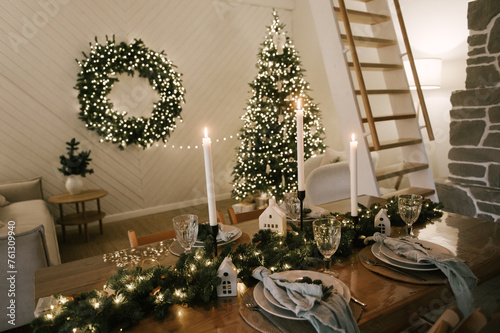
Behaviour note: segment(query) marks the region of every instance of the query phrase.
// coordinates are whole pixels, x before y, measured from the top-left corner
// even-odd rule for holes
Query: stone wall
[[[452,108],[450,112],[451,120],[450,126],[449,177],[447,181],[436,184],[439,198],[445,206],[446,210],[466,215],[473,216],[488,220],[500,221],[500,0],[479,0],[469,3],[468,12],[468,26],[470,33],[468,40],[469,48],[466,73],[466,90],[453,92],[451,98]]]

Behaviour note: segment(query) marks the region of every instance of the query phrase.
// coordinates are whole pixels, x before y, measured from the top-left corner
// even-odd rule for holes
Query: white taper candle
[[[303,118],[304,112],[302,108],[302,101],[300,98],[297,103],[297,109],[296,113],[297,123],[297,149],[298,181],[298,191],[305,191],[304,176],[304,153],[303,130]]]
[[[357,150],[358,142],[354,140],[356,135],[352,134],[352,140],[350,143],[350,173],[351,207],[351,216],[358,217],[357,202]]]
[[[209,218],[209,222],[211,226],[217,225],[216,203],[215,196],[214,182],[213,171],[212,159],[211,144],[211,139],[208,137],[207,128],[205,128],[205,136],[202,141],[203,143],[204,155],[205,169],[207,192],[208,204]]]

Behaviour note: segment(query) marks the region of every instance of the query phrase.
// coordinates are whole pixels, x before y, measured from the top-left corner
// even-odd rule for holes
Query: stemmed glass
[[[300,217],[301,212],[300,211],[300,200],[297,196],[297,192],[289,192],[284,194],[284,198],[286,209],[287,215],[292,221],[296,222]]]
[[[420,214],[422,206],[422,201],[423,199],[421,195],[413,194],[408,194],[406,195],[400,195],[398,198],[398,207],[399,213],[402,219],[407,225],[406,232],[406,236],[409,237],[416,238],[413,233],[412,227],[413,223],[417,220]]]
[[[177,240],[187,253],[189,253],[191,249],[197,238],[198,230],[198,216],[190,214],[183,214],[173,218],[173,224],[176,235]]]
[[[333,216],[323,218],[319,219],[313,221],[313,228],[314,238],[318,249],[324,257],[324,269],[321,271],[335,277],[337,277],[340,275],[336,272],[330,270],[331,261],[331,257],[337,250],[340,242],[341,236],[341,223]]]

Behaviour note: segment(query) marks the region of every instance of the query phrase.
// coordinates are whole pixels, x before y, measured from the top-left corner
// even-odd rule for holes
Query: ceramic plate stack
[[[218,240],[217,243],[218,246],[222,246],[235,241],[241,237],[242,233],[240,229],[233,226],[227,225],[222,225],[222,230],[225,232],[231,232],[235,230],[237,230],[234,237],[227,241]],[[177,240],[174,240],[170,246],[169,249],[171,253],[177,256],[180,256],[183,252],[184,254],[184,250],[183,248]],[[192,247],[192,248],[203,247],[203,242],[199,241],[196,241]]]
[[[435,265],[423,262],[419,263],[414,261],[398,255],[386,246],[383,244],[377,243],[372,246],[372,252],[376,258],[390,265],[400,268],[417,271],[428,271],[439,270]],[[444,247],[440,245],[430,242],[418,239],[414,239],[413,242],[417,242],[427,249],[427,251],[430,255],[434,254],[443,253],[454,255],[451,251]]]
[[[229,225],[224,225],[223,223],[222,227],[222,231],[227,233],[228,232],[233,232],[234,230],[238,230],[234,237],[227,241],[218,240],[217,243],[218,246],[226,245],[227,244],[233,242],[242,236],[242,232],[239,228]],[[199,247],[203,247],[203,241],[196,240],[193,246],[194,248]]]
[[[349,302],[351,297],[349,288],[341,281],[329,275],[317,272],[304,270],[295,270],[278,273],[275,274],[289,281],[295,281],[298,279],[305,277],[309,277],[313,280],[320,279],[324,285],[328,286],[332,285],[335,290]],[[258,305],[264,310],[276,316],[293,320],[306,320],[306,319],[297,317],[293,312],[287,309],[278,302],[267,289],[264,288],[263,282],[259,282],[254,290],[254,298]]]
[[[329,211],[318,206],[310,206],[311,212],[305,215],[303,221],[307,222],[311,222],[315,220],[316,219],[329,215]],[[287,216],[287,220],[288,222],[292,222],[291,218]],[[285,213],[287,209],[282,208]],[[297,221],[292,221],[295,222]]]

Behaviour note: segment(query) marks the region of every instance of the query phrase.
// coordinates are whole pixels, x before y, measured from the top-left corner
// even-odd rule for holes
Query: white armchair
[[[328,148],[324,154],[313,157],[307,160],[304,165],[306,199],[306,203],[310,205],[318,205],[324,203],[347,198],[350,196],[350,172],[349,167],[345,153],[336,151]],[[371,153],[374,166],[378,161],[378,153],[373,152]]]

